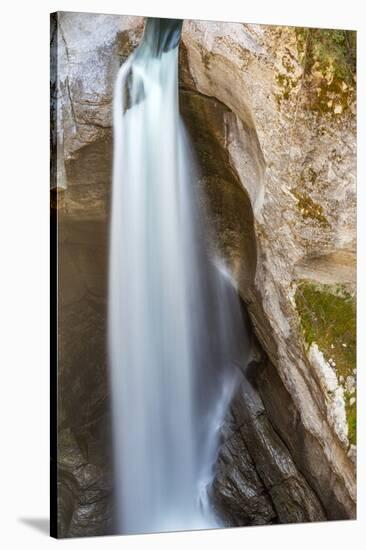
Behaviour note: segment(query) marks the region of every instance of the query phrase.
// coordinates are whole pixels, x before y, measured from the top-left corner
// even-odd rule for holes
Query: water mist
[[[218,269],[208,258],[206,242],[207,229],[198,215],[196,173],[187,137],[179,115],[178,96],[178,48],[182,22],[174,20],[148,19],[141,43],[119,70],[114,91],[114,152],[109,279],[109,357],[111,377],[117,518],[119,533],[135,533],[216,527],[221,525],[210,504],[209,493],[219,446],[219,433],[235,384],[235,365],[244,361],[247,353],[247,338],[235,287],[224,269]]]

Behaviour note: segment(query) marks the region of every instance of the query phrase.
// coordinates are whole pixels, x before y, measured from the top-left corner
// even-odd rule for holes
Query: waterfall
[[[199,195],[195,163],[179,113],[178,96],[178,48],[182,22],[174,20],[148,19],[141,43],[118,71],[114,95],[114,157],[111,211],[109,282],[109,355],[112,403],[117,530],[122,533],[136,533],[217,527],[221,524],[210,504],[209,492],[218,452],[220,429],[236,382],[235,365],[242,362],[248,347],[237,292],[226,269],[218,269],[207,255],[206,230],[198,210]]]

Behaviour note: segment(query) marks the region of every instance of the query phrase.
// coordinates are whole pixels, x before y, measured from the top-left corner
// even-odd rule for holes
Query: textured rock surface
[[[58,418],[59,425],[58,454],[59,471],[58,476],[59,498],[59,536],[79,536],[105,534],[111,531],[113,520],[112,495],[112,465],[110,431],[112,422],[109,413],[109,393],[105,343],[106,331],[106,224],[96,219],[89,199],[83,209],[83,201],[77,201],[78,206],[74,213],[59,212],[60,271],[59,276],[59,327]],[[99,209],[94,205],[94,212]]]
[[[226,436],[221,447],[217,468],[219,473],[214,484],[214,500],[219,507],[221,515],[228,518],[229,523],[246,524],[286,523],[291,522],[321,521],[326,519],[326,515],[318,498],[296,466],[288,448],[274,428],[258,390],[258,375],[261,369],[261,364],[254,362],[246,370],[232,405],[232,421],[229,432],[225,427]],[[282,406],[286,406],[285,401]]]
[[[349,105],[341,115],[315,110],[309,99],[313,76],[305,77],[295,29],[234,24],[229,27],[221,23],[187,22],[183,39],[187,69],[182,74],[184,87],[215,99],[226,106],[231,113],[218,140],[227,152],[229,164],[249,196],[254,218],[254,228],[257,256],[255,279],[249,289],[238,277],[241,293],[245,300],[257,335],[293,402],[301,435],[301,453],[292,451],[298,468],[308,473],[309,479],[317,479],[318,493],[329,518],[354,516],[355,484],[354,464],[347,455],[348,443],[338,437],[334,417],[329,410],[332,405],[302,346],[297,313],[291,298],[299,276],[305,276],[298,266],[308,266],[307,276],[317,280],[317,257],[326,258],[333,277],[337,277],[337,261],[346,254],[354,263],[355,251],[355,118],[351,92]],[[276,427],[288,445],[294,431],[278,421]],[[283,74],[292,82],[291,93],[284,94],[281,84]],[[249,163],[243,150],[249,150],[248,140],[257,152]],[[334,479],[330,491],[332,496],[324,497],[329,491],[329,479]],[[346,281],[353,286],[352,271]],[[264,402],[270,411],[270,398]],[[276,416],[273,411],[271,420],[275,423]],[[253,161],[256,161],[257,170],[253,170]]]
[[[224,432],[214,491],[215,503],[230,525],[347,518],[354,517],[356,493],[354,451],[336,426],[326,389],[306,353],[293,296],[300,278],[325,283],[342,283],[355,288],[355,131],[353,84],[340,82],[342,94],[316,66],[306,73],[306,48],[295,28],[185,21],[180,52],[181,110],[194,144],[200,168],[200,184],[205,191],[211,219],[218,234],[217,246],[229,263],[248,310],[255,334],[263,351],[256,374],[250,381],[244,376]],[[143,18],[117,16],[60,14],[57,40],[59,56],[59,81],[53,84],[62,104],[58,114],[57,149],[59,153],[57,188],[66,188],[59,203],[65,226],[65,278],[64,333],[65,349],[74,349],[73,356],[62,361],[60,375],[72,392],[61,401],[61,426],[77,443],[82,469],[91,468],[94,486],[98,492],[97,507],[75,467],[60,466],[63,534],[82,534],[88,523],[95,532],[108,531],[112,523],[110,473],[110,457],[102,462],[85,448],[109,449],[100,427],[108,424],[108,396],[104,342],[106,233],[111,169],[111,108],[113,84],[118,66],[138,42],[143,26]],[[71,335],[66,327],[77,322],[83,338]],[[92,420],[94,433],[87,427]],[[87,409],[91,418],[82,417]]]

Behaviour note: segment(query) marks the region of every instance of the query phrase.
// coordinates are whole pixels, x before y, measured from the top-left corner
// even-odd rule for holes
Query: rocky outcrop
[[[226,106],[227,113],[219,130],[211,128],[212,112],[203,122],[211,130],[212,140],[217,140],[226,151],[228,165],[236,175],[234,179],[249,197],[252,211],[257,259],[254,280],[240,276],[248,270],[247,256],[235,253],[228,242],[229,258],[235,257],[232,267],[250,315],[255,332],[271,363],[277,370],[283,389],[292,401],[292,419],[296,419],[298,437],[294,437],[291,421],[281,421],[271,405],[272,397],[268,395],[263,400],[270,420],[290,450],[296,465],[315,489],[328,517],[354,517],[355,479],[354,464],[347,454],[349,445],[340,435],[332,409],[333,405],[303,347],[297,312],[291,299],[298,280],[299,265],[311,264],[315,273],[317,258],[327,256],[328,263],[344,254],[355,257],[355,128],[353,82],[340,84],[340,89],[348,90],[343,111],[331,110],[328,104],[340,102],[341,90],[337,95],[314,69],[315,61],[310,70],[301,54],[296,29],[235,25],[228,26],[218,23],[188,22],[183,37],[183,60],[187,68],[182,74],[184,92],[208,97],[207,104],[216,101]],[[324,87],[323,94],[330,97],[324,112],[314,107],[313,88],[320,80]],[[187,122],[202,110],[197,100],[197,110],[192,109],[186,118]],[[292,89],[283,91],[284,77],[289,85]],[[198,140],[193,129],[192,138]]]
[[[303,338],[296,291],[303,280],[324,284],[343,284],[351,294],[355,289],[355,126],[353,77],[337,68],[337,56],[318,60],[314,43],[320,37],[309,31],[284,27],[184,21],[180,54],[180,108],[191,137],[200,168],[199,187],[205,191],[204,211],[208,210],[217,238],[214,246],[229,263],[249,315],[260,356],[249,373],[245,371],[222,435],[223,439],[212,496],[216,507],[229,525],[354,518],[356,495],[354,451],[347,438],[347,425],[336,428],[340,417],[334,415],[334,395],[330,396]],[[62,333],[66,359],[60,362],[60,378],[72,392],[60,398],[60,489],[62,534],[86,534],[90,524],[94,534],[113,528],[110,476],[112,469],[104,428],[108,423],[108,388],[105,355],[106,238],[111,168],[111,111],[113,84],[118,66],[138,42],[143,26],[143,18],[84,14],[60,14],[57,41],[59,58],[58,81],[53,84],[62,104],[57,117],[58,201],[65,256],[61,273]],[[103,449],[104,457],[97,456],[96,449]]]
[[[224,429],[225,438],[222,444],[217,467],[218,473],[213,486],[214,500],[219,509],[220,515],[228,518],[228,523],[240,525],[247,524],[251,525],[258,524],[321,521],[326,519],[326,514],[316,494],[296,466],[288,447],[274,427],[258,390],[258,375],[261,368],[270,369],[270,365],[262,365],[254,361],[246,369],[232,405],[232,420],[229,431]]]

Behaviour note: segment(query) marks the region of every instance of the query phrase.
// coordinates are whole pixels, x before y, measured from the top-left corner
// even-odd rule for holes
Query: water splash
[[[220,429],[235,386],[235,364],[242,361],[247,349],[239,302],[232,282],[211,264],[206,255],[205,232],[196,209],[195,169],[187,138],[179,115],[178,98],[178,46],[182,22],[174,20],[148,19],[141,44],[119,70],[114,95],[114,155],[109,276],[109,353],[111,377],[116,501],[119,533],[136,533],[217,527],[221,524],[211,508],[208,490],[212,482],[219,444]]]

